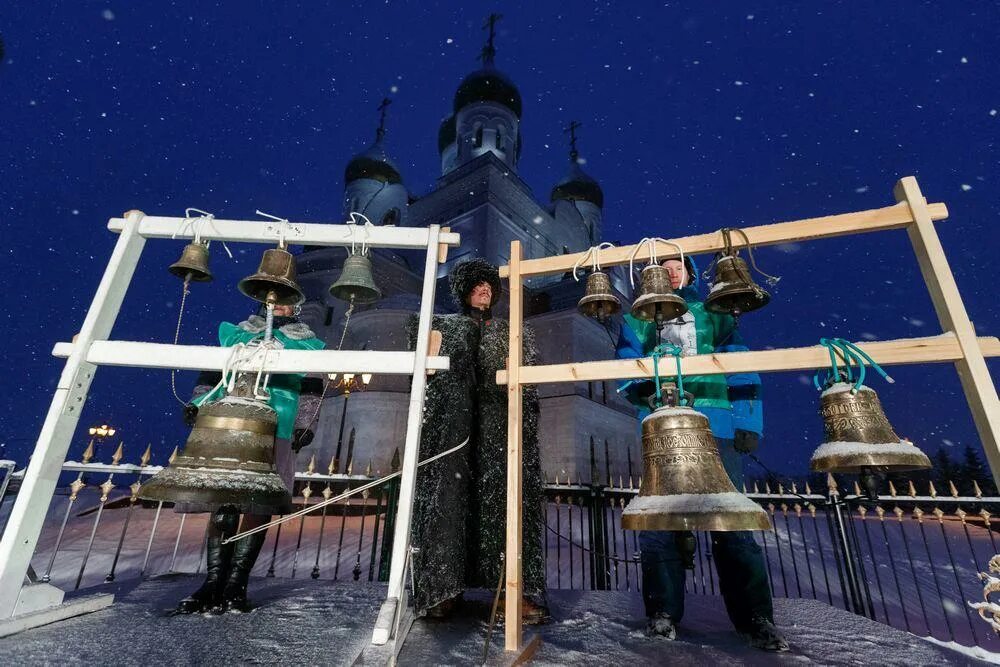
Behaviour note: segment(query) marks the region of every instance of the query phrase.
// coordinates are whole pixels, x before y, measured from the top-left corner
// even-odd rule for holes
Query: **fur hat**
[[[491,308],[497,303],[501,296],[501,284],[498,267],[483,258],[475,258],[458,263],[449,274],[449,287],[456,304],[461,309],[467,308],[466,299],[476,285],[486,281],[492,289]]]

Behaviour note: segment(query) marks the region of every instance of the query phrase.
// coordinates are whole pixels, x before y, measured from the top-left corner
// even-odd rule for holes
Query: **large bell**
[[[909,441],[901,439],[894,431],[885,414],[875,391],[866,386],[861,386],[857,393],[852,393],[853,383],[839,382],[824,391],[821,397],[820,413],[824,423],[824,442],[813,454],[810,464],[811,470],[818,472],[847,473],[892,472],[931,468],[930,459]]]
[[[660,407],[642,421],[643,476],[638,497],[632,500],[622,513],[622,528],[628,530],[699,531],[729,531],[766,530],[770,528],[770,521],[765,510],[737,490],[726,473],[706,416],[689,407]]]
[[[631,310],[632,316],[643,321],[653,321],[660,324],[680,316],[687,312],[688,308],[684,299],[673,292],[667,269],[657,264],[650,264],[643,268],[641,275],[641,281],[638,295],[634,301]]]
[[[706,310],[716,313],[726,313],[736,316],[761,308],[770,302],[770,295],[752,280],[747,263],[737,255],[726,255],[719,258],[716,263],[714,280],[709,294],[704,303]]]
[[[277,414],[266,402],[238,395],[234,393],[219,400],[202,406],[184,448],[167,467],[155,475],[141,488],[140,497],[147,500],[177,502],[187,504],[183,511],[196,512],[214,511],[224,506],[232,506],[241,513],[280,514],[291,508],[291,495],[274,467],[274,442],[277,423]]]
[[[621,311],[621,304],[617,296],[613,293],[609,276],[604,271],[594,270],[587,278],[585,294],[578,303],[578,311],[586,317],[595,317],[600,321],[604,321]]]
[[[171,265],[168,270],[173,275],[183,280],[189,280],[195,282],[210,282],[213,278],[208,266],[209,254],[207,245],[201,243],[193,242],[186,245],[179,260]]]
[[[275,305],[298,305],[304,301],[304,295],[296,280],[296,262],[294,256],[282,248],[266,250],[256,273],[241,280],[237,287],[243,294],[261,303],[266,303],[271,299]]]
[[[344,263],[342,273],[338,279],[329,289],[330,294],[340,300],[357,304],[368,304],[379,300],[382,296],[382,292],[375,283],[372,273],[372,264],[370,258],[363,254],[349,254]]]

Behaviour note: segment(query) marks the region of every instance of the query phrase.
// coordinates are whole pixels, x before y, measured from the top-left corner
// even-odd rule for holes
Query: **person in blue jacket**
[[[617,358],[647,358],[659,342],[670,342],[680,347],[685,355],[747,351],[731,315],[708,312],[704,306],[696,268],[689,256],[683,260],[669,259],[660,263],[667,269],[674,292],[684,298],[689,309],[684,315],[665,323],[659,341],[655,323],[641,321],[626,313],[616,351]],[[751,645],[764,650],[781,651],[788,649],[788,643],[774,625],[772,599],[762,551],[750,532],[712,532],[712,551],[727,612],[737,631],[749,637]],[[693,407],[708,418],[727,473],[738,490],[743,484],[742,455],[755,451],[763,430],[760,378],[756,372],[730,375],[684,376],[684,390],[694,396]],[[674,640],[677,626],[683,616],[685,567],[677,545],[679,533],[660,531],[642,531],[639,535],[643,581],[643,593],[649,634]],[[654,389],[652,380],[627,385],[626,397],[639,408],[639,421],[651,412]]]

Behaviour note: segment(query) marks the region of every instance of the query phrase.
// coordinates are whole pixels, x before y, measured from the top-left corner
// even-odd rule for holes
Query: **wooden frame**
[[[896,205],[871,210],[744,228],[750,242],[755,246],[804,241],[898,228],[906,228],[944,333],[939,336],[860,344],[880,364],[900,364],[954,361],[995,479],[1000,479],[1000,401],[983,357],[1000,355],[1000,341],[994,337],[976,337],[932,222],[948,217],[947,207],[942,203],[927,204],[914,177],[904,177],[895,186]],[[512,653],[522,650],[522,621],[520,613],[521,549],[522,387],[527,384],[653,377],[652,358],[534,366],[521,366],[521,339],[523,327],[523,281],[529,277],[563,273],[573,268],[586,253],[560,255],[523,261],[519,240],[511,242],[511,262],[499,271],[510,282],[510,353],[507,370],[497,372],[497,383],[508,385],[507,593],[508,612],[505,630],[505,648]],[[793,349],[700,355],[682,358],[682,372],[702,374],[799,370],[825,367],[830,355],[820,346]],[[721,231],[671,240],[691,255],[717,252],[725,248]],[[650,248],[631,246],[601,250],[602,266],[625,265],[634,251],[637,261],[649,261]],[[677,256],[675,247],[659,242],[655,251],[659,257]]]

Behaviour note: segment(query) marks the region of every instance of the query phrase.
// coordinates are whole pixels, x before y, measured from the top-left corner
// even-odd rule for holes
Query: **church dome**
[[[442,122],[439,128],[438,137],[438,146],[439,154],[443,152],[456,141],[457,135],[456,119],[454,115],[448,115]]]
[[[602,208],[604,203],[603,192],[596,180],[585,173],[579,165],[577,160],[573,158],[568,174],[553,188],[550,198],[553,202],[557,200],[586,201]]]
[[[453,108],[456,112],[468,105],[480,102],[494,102],[509,107],[520,120],[522,113],[522,102],[520,94],[513,82],[499,71],[491,67],[487,67],[471,73],[463,79],[455,93]]]
[[[371,147],[353,157],[349,162],[345,170],[345,184],[364,178],[372,179],[391,184],[398,184],[403,181],[398,169],[386,153],[380,136]]]

